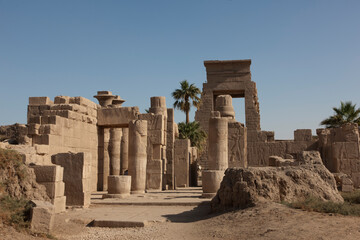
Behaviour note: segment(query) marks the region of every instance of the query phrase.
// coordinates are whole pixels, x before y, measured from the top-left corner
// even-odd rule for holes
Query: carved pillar
[[[215,196],[217,191],[220,187],[221,181],[228,166],[228,118],[220,118],[220,112],[212,112],[212,116],[209,121],[209,135],[208,137],[209,145],[208,153],[209,169],[202,172],[203,195],[202,196],[206,198],[211,198]]]
[[[144,193],[146,185],[146,176],[147,154],[146,150],[147,146],[147,121],[143,120],[137,120],[129,122],[129,167],[129,174],[132,178],[131,183],[131,193]]]

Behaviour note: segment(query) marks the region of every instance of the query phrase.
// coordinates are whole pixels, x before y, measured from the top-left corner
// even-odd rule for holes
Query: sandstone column
[[[109,151],[110,163],[110,175],[120,175],[120,145],[121,141],[122,129],[120,128],[111,128],[110,131]]]
[[[120,174],[123,175],[125,174],[125,171],[129,170],[128,169],[128,157],[129,139],[129,129],[127,128],[123,128],[122,131],[121,146],[120,165],[121,163],[120,170]]]
[[[158,114],[163,115],[167,117],[166,99],[164,96],[155,96],[150,98],[151,104],[151,106],[149,110],[150,113]]]
[[[209,165],[209,170],[221,170],[225,171],[228,167],[228,120],[225,118],[216,117],[212,117],[209,121],[209,133],[208,137],[209,145],[208,157]]]
[[[217,191],[220,187],[221,181],[228,166],[228,118],[221,118],[219,112],[212,112],[212,116],[209,121],[208,149],[208,153],[209,169],[203,171],[202,176],[203,194],[202,196],[206,198],[211,198],[215,196]]]
[[[104,128],[104,139],[103,150],[104,152],[102,161],[103,169],[102,178],[103,176],[103,191],[106,191],[108,186],[108,177],[110,173],[110,165],[109,148],[110,130],[109,128]]]
[[[101,190],[106,191],[107,189],[107,183],[110,172],[109,151],[108,153],[109,147],[110,130],[109,128],[105,128],[103,129],[102,129],[100,134],[101,136],[102,134],[101,139],[103,135],[103,143],[99,143],[98,165],[99,171],[99,183],[103,182],[102,183],[102,186],[98,186]],[[98,91],[96,96],[95,94],[94,98],[98,100],[101,107],[106,107],[112,104],[112,101],[117,97],[111,94],[113,93],[109,91]],[[104,151],[101,154],[100,151]]]
[[[129,174],[132,178],[131,183],[131,193],[135,194],[140,193],[145,193],[146,181],[146,176],[147,154],[146,150],[147,148],[147,120],[134,120],[129,123],[129,163],[128,168]]]

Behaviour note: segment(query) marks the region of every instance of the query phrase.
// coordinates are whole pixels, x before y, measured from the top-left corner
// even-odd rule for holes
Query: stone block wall
[[[66,196],[64,196],[65,185],[63,181],[63,176],[64,168],[60,166],[56,165],[34,165],[30,167],[32,167],[36,176],[36,181],[40,184],[44,185],[48,196],[51,200],[51,202],[54,206],[54,212],[57,213],[64,212],[66,207]]]
[[[82,153],[72,153],[62,153],[56,154],[52,156],[52,162],[63,167],[64,169],[64,174],[63,181],[65,182],[65,186],[66,206],[79,206],[88,207],[90,204],[91,190],[91,162],[92,158],[90,153],[80,152]]]
[[[91,170],[91,189],[96,191],[98,164],[97,160],[98,152],[98,139],[97,118],[97,104],[83,97],[56,96],[53,103],[48,97],[30,97],[28,109],[28,134],[32,139],[32,143],[39,152],[50,156],[54,154],[66,152],[86,152],[92,155]],[[51,162],[46,162],[41,164],[48,164]]]
[[[319,150],[325,166],[333,173],[345,173],[350,177],[353,182],[355,187],[360,187],[360,146],[359,129],[357,124],[346,124],[341,127],[337,128],[321,129],[317,129],[317,134],[319,138]]]

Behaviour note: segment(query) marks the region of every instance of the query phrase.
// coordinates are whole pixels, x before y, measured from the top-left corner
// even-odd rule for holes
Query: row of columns
[[[104,146],[99,148],[99,157],[103,159],[99,163],[99,170],[102,174],[100,180],[99,189],[104,191],[108,190],[108,194],[103,197],[115,197],[120,198],[125,197],[130,193],[144,193],[146,188],[147,175],[148,147],[148,121],[144,120],[129,121],[129,128],[102,128],[99,140],[99,146],[102,142]],[[110,91],[99,91],[95,98],[97,98],[101,107],[120,107],[124,101],[118,96],[114,96]],[[165,116],[165,122],[162,124],[166,125],[167,110],[165,101],[165,97],[152,97],[149,112],[151,113]],[[160,160],[167,154],[164,154],[166,140],[164,140],[164,146],[160,146],[160,149],[155,148],[159,146],[149,146],[154,148],[152,157]],[[163,172],[166,168],[166,161],[165,159],[160,171],[160,190],[161,188],[161,183],[164,177]],[[124,175],[127,170],[129,175]],[[166,135],[166,131],[162,134]],[[124,185],[129,185],[128,187]]]

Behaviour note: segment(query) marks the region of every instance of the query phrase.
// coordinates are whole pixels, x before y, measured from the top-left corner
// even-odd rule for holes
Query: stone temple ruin
[[[178,139],[177,125],[174,121],[174,109],[166,107],[165,97],[151,97],[149,113],[140,113],[139,108],[121,106],[126,101],[108,91],[100,91],[93,97],[98,100],[99,104],[82,97],[57,96],[53,101],[46,97],[30,97],[29,101],[26,125],[16,125],[16,141],[29,147],[17,149],[24,154],[25,163],[30,164],[36,175],[37,182],[45,186],[49,197],[56,213],[65,211],[65,206],[89,206],[91,193],[97,191],[107,191],[103,198],[125,198],[132,194],[143,194],[148,190],[164,190],[197,185],[197,176],[191,166],[195,164],[202,166],[201,178],[204,198],[210,198],[216,195],[226,169],[235,167],[292,166],[297,164],[304,151],[319,151],[326,167],[334,173],[344,191],[360,186],[360,147],[359,130],[357,124],[348,124],[338,129],[317,129],[317,137],[313,137],[310,129],[299,129],[294,132],[294,140],[275,140],[273,131],[262,131],[260,125],[260,115],[256,84],[251,79],[250,65],[252,60],[236,60],[234,61],[204,61],[208,80],[203,85],[201,105],[196,111],[195,118],[208,136],[208,143],[203,152],[198,155],[197,148],[191,147],[189,139]],[[245,123],[236,122],[232,98],[245,98]],[[10,131],[9,136],[15,135]]]

